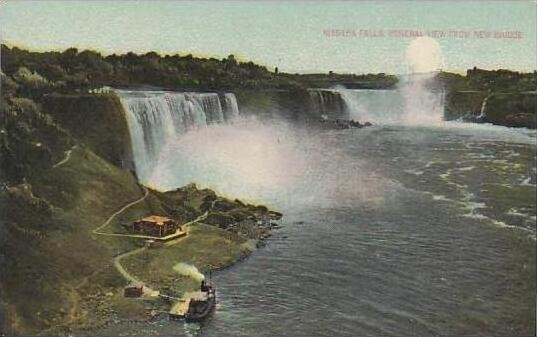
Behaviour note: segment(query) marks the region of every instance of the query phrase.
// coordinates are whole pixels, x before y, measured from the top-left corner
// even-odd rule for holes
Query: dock
[[[172,306],[169,312],[169,316],[172,318],[183,318],[186,314],[188,311],[191,299],[181,299],[172,305]]]
[[[172,318],[184,318],[189,309],[190,303],[193,300],[207,300],[207,294],[200,291],[195,291],[191,292],[187,292],[176,302],[172,306],[169,312],[169,316]]]

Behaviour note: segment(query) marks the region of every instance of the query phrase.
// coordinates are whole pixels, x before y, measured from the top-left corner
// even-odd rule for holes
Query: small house
[[[146,235],[150,236],[161,237],[173,234],[178,230],[182,229],[179,221],[162,216],[153,215],[144,218],[138,221],[135,221],[132,226],[132,232]]]
[[[124,288],[124,297],[130,297],[134,298],[137,297],[141,297],[143,294],[143,284],[137,283],[133,283]]]

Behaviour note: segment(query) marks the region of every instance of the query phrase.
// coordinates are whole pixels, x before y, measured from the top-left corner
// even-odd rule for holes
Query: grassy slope
[[[44,330],[50,334],[98,325],[112,318],[145,319],[144,303],[122,298],[122,287],[127,283],[116,271],[111,263],[114,256],[138,248],[141,242],[132,239],[95,235],[90,232],[106,221],[109,216],[126,204],[142,197],[143,191],[129,172],[118,168],[83,146],[75,146],[66,162],[58,167],[35,172],[29,177],[27,186],[11,187],[12,193],[28,190],[33,199],[17,205],[19,213],[28,212],[30,203],[40,200],[51,206],[51,227],[35,230],[26,226],[28,218],[8,228],[8,239],[5,245],[7,255],[14,264],[3,285],[10,314],[11,332],[29,334]],[[192,226],[189,236],[176,245],[160,248],[129,257],[122,262],[130,272],[149,284],[178,294],[197,285],[188,279],[179,277],[171,268],[177,262],[193,263],[202,270],[224,267],[248,254],[255,246],[244,236],[209,225]],[[248,205],[218,197],[213,191],[189,186],[166,193],[150,190],[148,197],[125,211],[103,229],[104,233],[124,230],[120,225],[150,214],[168,215],[187,222],[211,207],[211,219],[216,226],[221,218],[237,221],[246,220],[255,223],[255,218],[268,213],[265,207]],[[246,228],[260,235],[268,230],[245,224]],[[33,223],[43,220],[42,214],[35,213]]]
[[[127,270],[155,288],[163,290],[165,293],[178,296],[184,292],[199,287],[198,283],[187,277],[180,275],[172,269],[175,264],[182,262],[194,265],[200,270],[205,271],[216,268],[222,268],[247,255],[251,251],[248,247],[245,239],[236,235],[213,226],[199,224],[191,226],[188,236],[183,239],[177,244],[156,249],[146,250],[139,254],[126,258],[123,263]]]
[[[95,271],[107,266],[111,258],[118,249],[129,249],[113,242],[104,242],[90,236],[90,230],[105,220],[107,216],[124,204],[137,198],[142,194],[135,180],[129,173],[119,169],[100,158],[87,149],[75,149],[70,158],[64,165],[46,170],[39,176],[34,175],[30,180],[32,192],[52,205],[54,228],[41,230],[39,239],[30,239],[14,226],[8,228],[7,250],[6,255],[16,260],[16,267],[6,277],[4,286],[7,300],[12,308],[11,320],[17,323],[16,329],[20,332],[31,333],[52,325],[61,324],[67,320],[80,298],[75,288]],[[24,226],[24,222],[17,227]]]

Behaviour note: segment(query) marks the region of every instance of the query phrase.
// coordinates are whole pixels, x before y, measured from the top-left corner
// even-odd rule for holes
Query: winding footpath
[[[52,168],[56,168],[64,164],[70,159],[72,152],[78,145],[75,145],[65,152],[66,155],[65,155],[64,159],[63,159],[57,163],[52,166]]]
[[[160,292],[149,287],[143,282],[128,272],[121,264],[121,260],[127,257],[135,255],[147,249],[145,246],[140,248],[135,249],[116,256],[113,259],[113,264],[117,271],[121,274],[123,278],[132,283],[140,283],[144,284],[144,294],[150,297],[157,297]],[[185,228],[194,223],[204,220],[207,216],[208,212],[187,223],[183,224]],[[166,246],[174,245],[178,243],[183,240],[187,236],[183,236],[178,239],[168,242]],[[121,236],[140,237],[135,235],[126,235]],[[108,234],[107,232],[102,235]]]
[[[144,193],[142,197],[127,204],[112,214],[98,227],[92,230],[92,234],[105,236],[126,237],[144,239],[152,239],[155,237],[143,235],[130,234],[108,233],[101,231],[109,225],[114,218],[129,208],[145,200],[149,194],[149,190],[143,185]],[[143,282],[128,272],[121,264],[121,259],[138,254],[147,249],[147,247],[141,247],[116,256],[113,259],[113,264],[117,271],[121,274],[123,278],[132,283],[143,283]],[[208,212],[205,213],[193,220],[182,225],[188,234],[188,226],[203,220],[208,216]],[[144,284],[144,292],[150,296],[158,296],[159,292],[148,287]],[[181,241],[185,236],[180,237],[182,238],[168,242],[170,245],[174,245]],[[168,236],[171,237],[175,235],[175,234]]]
[[[142,239],[151,239],[154,237],[143,235],[130,234],[108,233],[101,231],[110,224],[114,218],[129,208],[142,202],[149,196],[149,191],[145,186],[141,185],[144,192],[140,198],[128,203],[112,214],[100,225],[91,231],[92,234],[97,235],[120,237],[126,237]],[[128,272],[121,263],[121,260],[127,257],[135,255],[147,249],[147,247],[141,247],[115,256],[112,261],[115,268],[126,281],[133,283],[144,283]],[[95,271],[90,275],[83,277],[79,283],[71,287],[71,297],[72,305],[67,315],[66,326],[77,320],[77,313],[80,300],[78,295],[76,295],[78,289],[87,284],[89,278],[97,273],[100,269]],[[57,168],[69,161],[72,153],[78,146],[74,145],[71,149],[67,150],[63,159],[52,166],[52,168]],[[152,297],[159,297],[159,291],[153,289],[144,284],[144,295]],[[204,214],[189,222],[182,225],[186,230],[189,225],[204,220],[207,216],[209,212],[205,212]],[[178,244],[185,236],[168,242],[166,246]],[[44,333],[50,331],[53,327],[40,332],[40,336]],[[170,237],[176,235],[172,234]]]
[[[114,267],[125,280],[132,283],[140,283],[144,284],[144,295],[148,297],[157,297],[160,295],[158,291],[151,288],[131,274],[121,265],[121,259],[138,254],[147,249],[147,247],[141,247],[115,256],[112,260]],[[149,190],[144,186],[142,186],[144,192],[143,196],[133,201],[126,204],[117,211],[112,214],[100,225],[90,232],[95,235],[128,237],[141,238],[153,238],[148,236],[140,235],[110,233],[102,232],[102,229],[109,225],[114,218],[129,208],[145,200],[149,194]],[[106,267],[96,270],[91,274],[83,278],[78,284],[71,286],[71,299],[72,305],[68,312],[66,322],[64,323],[67,327],[77,320],[77,313],[80,303],[80,299],[77,293],[78,289],[87,284],[90,278]],[[193,220],[184,224],[183,227],[187,230],[189,225],[203,220],[207,217],[208,212],[205,213]],[[66,157],[61,161],[52,167],[57,167],[64,164],[69,160],[71,152],[74,147],[66,153]],[[167,242],[166,246],[174,245],[182,241],[186,236],[183,236],[175,240]],[[41,336],[50,331],[55,327],[51,327],[42,331],[37,335]]]
[[[93,235],[94,234],[103,235],[112,235],[115,233],[109,233],[101,232],[102,229],[110,224],[111,221],[117,216],[123,212],[127,209],[145,200],[149,194],[149,190],[144,186],[141,187],[144,189],[144,193],[142,197],[125,205],[120,209],[111,215],[110,216],[105,222],[96,228],[92,230]],[[116,234],[118,235],[125,236],[130,236],[128,235]]]

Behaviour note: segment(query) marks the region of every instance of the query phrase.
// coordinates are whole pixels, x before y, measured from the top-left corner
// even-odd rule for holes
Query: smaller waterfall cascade
[[[125,111],[131,139],[135,168],[139,178],[142,182],[149,177],[158,160],[160,152],[169,141],[191,130],[206,127],[211,124],[217,124],[231,121],[239,116],[239,110],[235,95],[231,93],[222,94],[223,99],[216,93],[171,92],[157,91],[135,91],[117,90],[116,93],[119,97]]]
[[[230,121],[236,119],[239,115],[239,109],[237,101],[235,95],[232,93],[225,93],[224,96],[224,116],[227,121]]]
[[[485,118],[486,116],[486,112],[489,98],[493,95],[490,94],[489,95],[485,97],[483,101],[480,109],[480,113],[478,117],[479,118]]]
[[[335,119],[338,118],[347,118],[347,113],[343,99],[341,94],[338,90],[334,89],[309,89],[310,103],[311,107],[310,108],[311,112],[320,116],[324,116]]]

